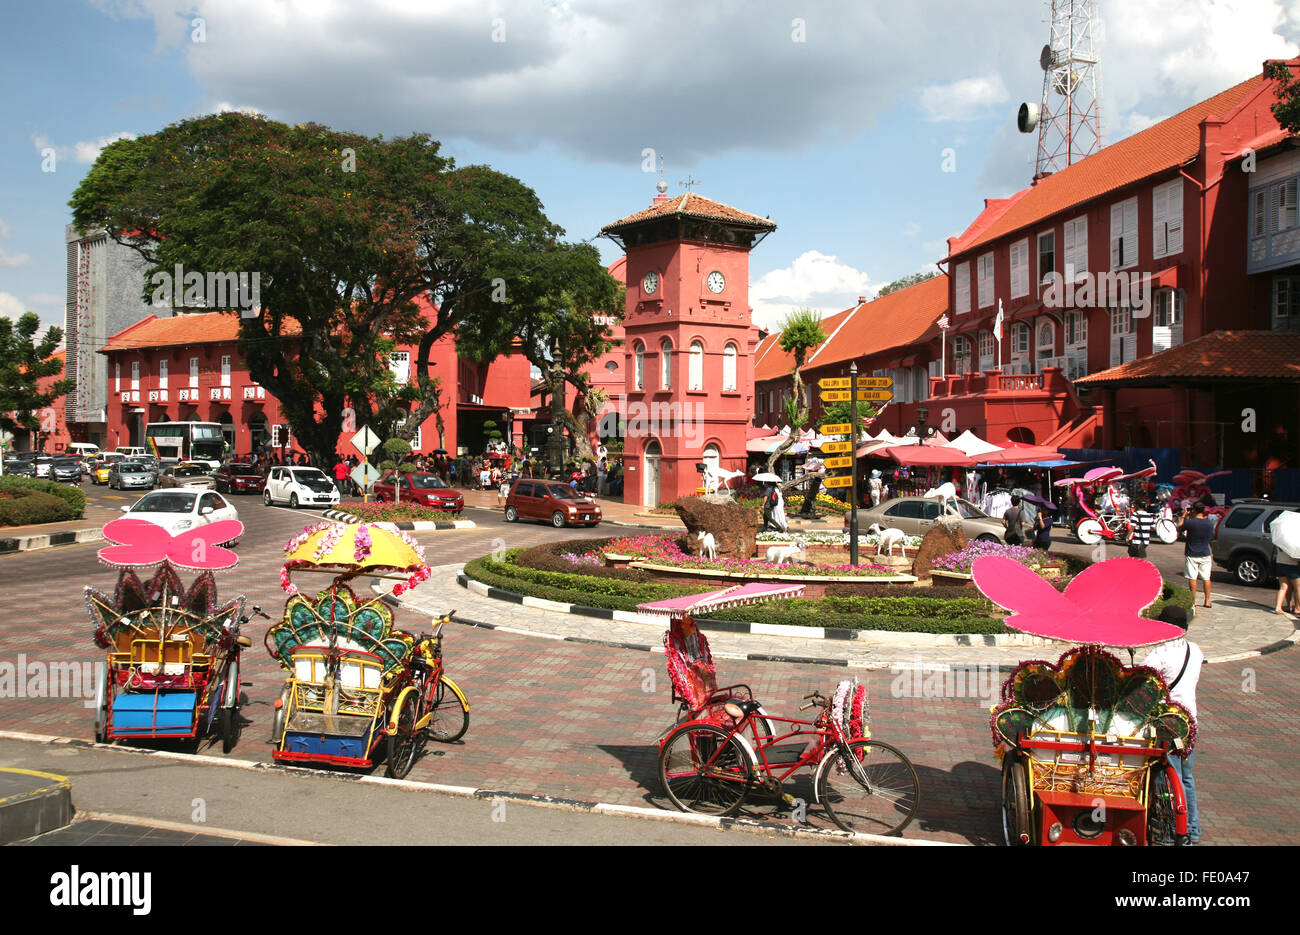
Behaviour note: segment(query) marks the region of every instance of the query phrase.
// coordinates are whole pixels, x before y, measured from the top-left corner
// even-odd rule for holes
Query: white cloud
[[[0,239],[7,239],[10,235],[10,228],[3,218],[0,218]]]
[[[904,236],[913,237],[919,233],[921,229],[921,225],[915,221],[909,221],[904,225],[903,232]]]
[[[920,95],[921,106],[928,121],[956,121],[976,119],[985,116],[985,111],[990,105],[1004,103],[1010,96],[1000,74],[995,74],[962,79],[948,84],[932,85],[922,88]]]
[[[0,248],[0,268],[12,269],[24,267],[33,265],[29,254],[24,253],[11,254]]]
[[[859,295],[871,296],[884,284],[875,284],[867,274],[839,261],[837,257],[814,251],[803,252],[789,267],[769,271],[750,285],[750,301],[754,311],[754,323],[767,330],[778,329],[781,320],[796,307],[812,307],[826,315],[841,311],[854,303]]]
[[[18,318],[28,310],[24,303],[15,296],[7,292],[0,292],[0,317],[4,317],[16,320]]]
[[[36,134],[31,138],[38,154],[47,149],[53,149],[58,159],[70,159],[81,164],[91,164],[97,159],[101,151],[112,142],[123,139],[134,139],[136,134],[125,131],[102,137],[92,141],[78,141],[68,145],[55,144],[51,138],[43,134]]]

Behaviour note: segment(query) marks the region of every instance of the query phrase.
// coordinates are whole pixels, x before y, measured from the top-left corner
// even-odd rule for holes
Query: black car
[[[64,483],[81,484],[83,478],[81,462],[77,459],[70,457],[54,458],[51,464],[49,479],[57,483]]]
[[[12,454],[5,456],[3,463],[3,469],[5,475],[36,477],[35,458],[27,458]]]

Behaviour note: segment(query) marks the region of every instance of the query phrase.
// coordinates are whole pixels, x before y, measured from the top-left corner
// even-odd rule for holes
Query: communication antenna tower
[[[1016,124],[1022,133],[1038,132],[1035,179],[1054,173],[1099,150],[1103,146],[1099,67],[1095,41],[1099,27],[1095,0],[1050,0],[1050,42],[1041,49],[1039,63],[1044,73],[1041,104],[1021,103]]]

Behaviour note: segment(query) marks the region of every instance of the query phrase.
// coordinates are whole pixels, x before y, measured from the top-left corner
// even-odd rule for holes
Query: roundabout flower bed
[[[897,571],[889,566],[878,564],[779,564],[767,561],[766,557],[745,559],[722,557],[715,559],[694,555],[682,550],[678,533],[616,538],[609,543],[602,552],[634,558],[642,567],[649,565],[671,569],[699,570],[730,575],[822,577],[868,577],[897,576]]]
[[[412,503],[371,502],[369,503],[349,503],[340,505],[337,511],[355,516],[362,522],[452,521],[462,516],[461,511],[443,510]]]

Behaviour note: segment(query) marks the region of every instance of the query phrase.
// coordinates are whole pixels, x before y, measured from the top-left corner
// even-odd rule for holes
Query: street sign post
[[[849,434],[851,430],[850,423],[827,423],[820,427],[821,432],[826,435]]]
[[[826,442],[821,445],[821,450],[825,453],[831,454],[844,453],[851,451],[853,447],[852,443],[848,441],[837,441],[835,442]]]
[[[821,390],[820,397],[823,402],[846,402],[850,400],[851,394],[851,390]]]
[[[853,379],[853,387],[850,393],[850,424],[853,428],[850,449],[851,466],[850,521],[849,525],[850,537],[850,564],[856,567],[859,563],[858,486],[857,451],[857,427],[859,423],[858,404],[858,390],[857,365],[855,360],[850,366],[850,374]]]
[[[367,496],[371,487],[380,475],[379,471],[367,461],[363,460],[349,474],[358,487],[362,489]]]
[[[828,458],[824,460],[824,466],[828,469],[835,469],[852,467],[853,457],[837,457],[833,458]]]
[[[357,482],[363,491],[363,502],[368,502],[369,488],[378,477],[378,472],[368,463],[368,456],[378,447],[380,440],[368,426],[364,426],[351,438],[350,442],[363,456],[362,463],[355,468],[351,475],[355,481],[357,472],[361,471],[363,477],[368,476],[369,471],[375,476],[366,483]]]
[[[882,401],[887,402],[892,400],[894,395],[891,390],[883,389],[861,389],[857,391],[857,399],[865,401]]]
[[[849,378],[823,378],[818,381],[818,387],[824,390],[849,389],[851,385]]]
[[[823,486],[830,488],[848,487],[854,485],[854,478],[849,476],[834,476],[823,479]],[[851,519],[851,527],[853,521]]]
[[[858,377],[855,381],[855,386],[859,388],[889,388],[893,386],[893,379],[890,377],[877,377],[873,376],[869,377]]]

